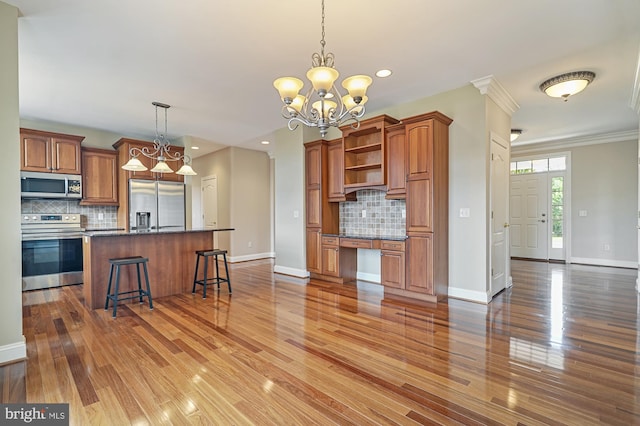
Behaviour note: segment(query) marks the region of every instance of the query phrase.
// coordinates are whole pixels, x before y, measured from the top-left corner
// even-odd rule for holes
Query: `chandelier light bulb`
[[[357,75],[346,78],[342,83],[342,86],[347,90],[356,103],[360,103],[359,99],[361,100],[365,96],[367,88],[372,84],[372,78],[368,76],[364,75]]]
[[[321,116],[321,117],[325,118],[329,117],[330,113],[333,108],[334,111],[337,107],[337,103],[332,101],[325,100],[323,101],[318,101],[314,102],[312,106]],[[324,105],[324,110],[322,109],[322,105]]]
[[[311,68],[307,73],[307,77],[311,82],[314,89],[319,93],[323,93],[325,94],[330,91],[339,76],[339,72],[333,68],[324,66],[320,66]]]
[[[298,96],[299,91],[301,90],[304,84],[302,80],[292,77],[282,77],[275,80],[273,84],[278,91],[283,102],[289,103]]]

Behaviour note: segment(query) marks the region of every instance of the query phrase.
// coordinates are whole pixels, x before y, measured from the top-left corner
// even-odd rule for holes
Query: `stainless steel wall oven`
[[[82,232],[80,214],[23,214],[21,223],[22,235],[22,287],[23,291],[83,283]]]

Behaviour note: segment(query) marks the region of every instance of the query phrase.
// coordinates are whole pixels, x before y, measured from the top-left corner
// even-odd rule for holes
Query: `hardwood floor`
[[[640,424],[640,322],[634,270],[512,261],[514,287],[503,291],[488,306],[452,299],[434,306],[412,306],[384,299],[379,286],[360,282],[358,286],[305,282],[271,274],[272,264],[265,261],[231,265],[233,294],[210,292],[204,301],[199,294],[155,299],[153,312],[146,305],[120,305],[116,319],[102,309],[90,311],[83,307],[81,285],[24,293],[24,329],[29,360],[0,367],[0,402],[69,402],[71,425],[247,424],[390,424],[623,425]]]

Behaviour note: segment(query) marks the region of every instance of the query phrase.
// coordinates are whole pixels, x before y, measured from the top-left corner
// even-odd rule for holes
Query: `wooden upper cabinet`
[[[433,178],[434,156],[441,170],[448,167],[448,127],[451,123],[452,119],[438,112],[432,112],[408,118],[403,120],[405,127],[405,133],[407,152],[407,180]]]
[[[387,149],[387,190],[385,198],[390,199],[401,199],[405,198],[406,192],[406,165],[407,157],[406,153],[405,130],[404,123],[387,127],[387,141],[386,145]]]
[[[80,205],[118,205],[118,187],[117,183],[118,175],[118,151],[90,148],[83,148],[82,153],[83,187],[83,195]]]
[[[84,137],[27,129],[20,129],[21,141],[21,170],[26,171],[45,172],[65,174],[81,174],[82,170],[81,161],[81,143]]]
[[[330,202],[354,201],[356,200],[356,196],[355,192],[349,194],[345,194],[344,185],[344,153],[342,143],[343,143],[342,139],[335,139],[327,143],[327,170],[328,192],[328,198]]]
[[[307,188],[320,186],[322,181],[322,141],[315,141],[305,145],[305,183]]]
[[[407,165],[408,163],[407,180],[418,179],[424,179],[429,178],[433,167],[433,120],[427,120],[427,121],[416,123],[406,125],[406,135],[408,150]]]
[[[381,187],[386,185],[386,151],[385,146],[386,140],[386,128],[391,125],[399,123],[399,121],[387,115],[383,115],[361,121],[359,126],[356,130],[350,125],[339,127],[343,135],[344,163],[344,182],[345,194],[361,189],[372,187]]]

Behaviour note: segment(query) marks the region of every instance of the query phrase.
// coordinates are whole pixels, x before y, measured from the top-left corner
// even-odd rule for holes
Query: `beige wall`
[[[408,103],[366,113],[369,118],[383,113],[399,119],[437,110],[453,119],[450,129],[450,178],[449,221],[450,225],[449,242],[449,270],[450,286],[471,294],[485,295],[488,287],[487,276],[487,220],[488,174],[487,157],[488,149],[487,112],[486,99],[471,83],[461,88]],[[275,162],[276,166],[276,271],[285,272],[306,271],[304,237],[304,154],[302,133],[300,129],[293,131],[284,128],[276,134]],[[455,213],[462,207],[469,207],[471,212],[471,218],[459,218]],[[315,132],[315,139],[320,138],[317,129],[307,129],[304,133]],[[297,209],[300,213],[300,218],[294,218],[292,213]],[[327,140],[337,136],[329,135]]]
[[[230,147],[195,159],[192,164],[199,174],[190,178],[194,189],[194,206],[201,206],[199,191],[202,178],[209,176],[216,176],[218,192],[218,226],[235,228],[232,232],[218,232],[218,247],[229,250],[230,261],[239,261],[272,256],[271,245],[271,162],[266,152]]]
[[[0,269],[3,275],[0,285],[0,364],[26,357],[26,348],[22,330],[22,303],[21,242],[20,229],[16,224],[20,214],[20,191],[18,183],[20,179],[19,166],[20,162],[19,139],[18,55],[18,10],[14,7],[0,2],[0,143],[2,147],[2,154],[0,158],[0,168],[4,182],[16,182],[16,185],[3,185],[2,190],[3,207],[0,211],[0,232],[2,236],[2,256],[0,256]]]
[[[511,149],[513,157],[559,152],[570,153],[571,211],[571,227],[570,231],[571,249],[569,261],[574,262],[629,267],[635,267],[638,259],[637,223],[638,205],[638,140],[620,141],[621,142],[587,144],[554,148],[537,147],[532,149],[525,145]],[[580,210],[586,210],[587,216],[579,216]],[[609,251],[604,251],[604,244],[611,246]]]

